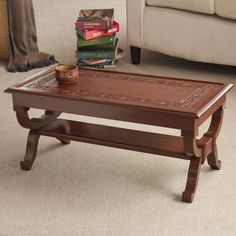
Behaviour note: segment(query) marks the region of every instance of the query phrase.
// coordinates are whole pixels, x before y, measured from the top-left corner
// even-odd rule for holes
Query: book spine
[[[83,37],[87,40],[95,38],[102,37],[104,35],[104,31],[94,30],[89,31],[91,30],[89,30],[85,32],[84,35],[86,37]]]
[[[111,59],[94,59],[92,60],[97,60],[97,62],[94,61],[92,64],[90,60],[92,59],[78,59],[77,63],[81,65],[111,65],[115,63],[115,60]]]
[[[79,62],[78,66],[81,67],[89,68],[100,69],[115,69],[117,66],[113,64],[111,65],[90,65],[80,64]]]
[[[97,52],[93,51],[87,52],[78,51],[77,54],[77,58],[80,59],[96,58],[100,58],[113,59],[115,58],[115,54],[114,50],[113,52]]]
[[[119,23],[118,23],[114,21],[112,28],[106,31],[102,30],[83,30],[83,31],[76,29],[78,34],[83,38],[83,39],[88,40],[100,37],[111,35],[117,32],[119,32],[120,28],[119,27]]]
[[[112,50],[115,48],[115,41],[112,43],[106,44],[102,44],[96,45],[85,47],[79,47],[77,48],[79,52],[80,51],[90,51],[99,50],[103,51]]]
[[[90,31],[83,32],[82,34],[78,32],[85,40],[88,40],[97,38],[105,36],[113,35],[114,32],[108,32],[96,30],[91,30],[93,31],[88,30]]]
[[[84,21],[80,21],[79,19],[76,23],[76,29],[80,30],[93,29],[108,30],[109,28],[110,22],[103,20],[98,20]]]
[[[77,41],[77,45],[78,49],[80,47],[92,46],[95,45],[104,44],[113,43],[114,39],[114,35],[110,36],[107,36],[99,38],[89,40],[85,40],[79,37],[78,37]]]

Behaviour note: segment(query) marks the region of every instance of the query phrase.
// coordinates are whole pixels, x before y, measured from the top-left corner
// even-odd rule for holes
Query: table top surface
[[[83,101],[93,103],[99,103],[111,105],[139,107],[150,109],[154,109],[197,114],[208,108],[229,91],[234,86],[230,84],[200,81],[172,78],[128,73],[88,69],[80,69],[78,82],[71,84],[58,84],[55,75],[53,67],[7,89],[5,92],[12,93],[19,93],[44,96],[70,100]]]

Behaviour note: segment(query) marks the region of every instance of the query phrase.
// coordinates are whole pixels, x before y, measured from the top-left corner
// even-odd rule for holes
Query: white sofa
[[[131,51],[132,64],[140,64],[140,49],[143,48],[169,55],[195,61],[236,66],[236,0],[127,0],[127,19],[128,39]]]

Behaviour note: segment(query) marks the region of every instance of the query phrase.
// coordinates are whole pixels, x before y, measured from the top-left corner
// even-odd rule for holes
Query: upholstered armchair
[[[130,47],[132,64],[140,64],[140,53],[142,48],[189,60],[211,63],[230,65],[236,66],[236,0],[127,0],[127,19],[128,39]]]

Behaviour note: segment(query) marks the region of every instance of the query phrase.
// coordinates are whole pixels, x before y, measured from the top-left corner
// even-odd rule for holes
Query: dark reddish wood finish
[[[39,140],[40,136],[40,135],[37,131],[31,130],[30,131],[28,137],[27,143],[26,152],[24,160],[20,162],[21,168],[22,170],[26,170],[27,171],[31,170],[33,163],[36,157],[38,145]]]
[[[19,123],[24,127],[30,129],[27,144],[25,159],[21,163],[21,169],[30,171],[36,156],[38,143],[40,135],[55,137],[63,144],[69,144],[71,140],[90,143],[167,156],[189,160],[190,162],[186,187],[181,199],[186,202],[192,202],[196,191],[201,164],[207,159],[208,163],[212,169],[220,169],[220,161],[218,161],[216,140],[222,124],[223,110],[227,92],[232,88],[233,84],[227,84],[151,76],[117,72],[80,69],[78,83],[61,85],[55,79],[54,67],[47,71],[39,74],[23,82],[9,88],[5,91],[13,95],[13,103]],[[139,123],[159,126],[181,130],[181,136],[174,136],[99,125],[61,119],[57,119],[62,112]],[[199,126],[212,116],[211,124],[202,138],[197,139]],[[46,111],[42,117],[30,119],[27,112],[31,108],[38,108]]]

